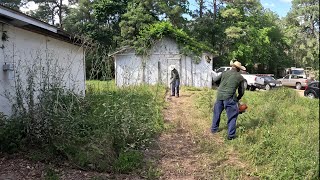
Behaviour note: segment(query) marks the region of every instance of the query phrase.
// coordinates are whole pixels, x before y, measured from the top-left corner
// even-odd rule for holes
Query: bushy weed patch
[[[241,101],[246,102],[249,107],[246,113],[239,115],[237,123],[237,132],[238,138],[232,141],[228,141],[227,145],[236,148],[242,155],[246,159],[256,166],[256,174],[262,178],[277,179],[316,179],[319,174],[319,101],[301,97],[292,89],[284,88],[267,92],[247,92]],[[216,91],[204,91],[198,99],[197,105],[207,119],[211,121],[213,104],[215,100]],[[226,116],[223,113],[221,123],[222,135],[227,135]]]
[[[163,120],[161,111],[164,105],[163,98],[165,92],[165,88],[160,86],[139,86],[128,88],[116,88],[113,82],[104,82],[95,81],[87,83],[88,85],[86,97],[77,96],[71,92],[60,89],[51,89],[42,93],[39,100],[34,102],[33,106],[29,106],[16,112],[13,116],[9,118],[1,117],[0,124],[0,151],[13,152],[20,150],[30,150],[34,160],[48,160],[47,157],[55,157],[64,158],[76,166],[83,168],[104,171],[109,171],[113,170],[122,171],[127,171],[132,170],[138,167],[136,161],[136,154],[128,153],[124,156],[129,159],[132,154],[133,162],[123,160],[124,152],[132,152],[129,150],[139,150],[148,144],[150,139],[163,128]],[[40,152],[35,149],[42,149],[44,154],[49,154],[44,156],[31,152]]]
[[[142,166],[143,158],[143,156],[141,152],[137,151],[132,151],[132,150],[130,151],[124,151],[119,154],[118,158],[115,162],[113,167],[116,172],[125,173],[127,173],[133,171],[133,170]]]

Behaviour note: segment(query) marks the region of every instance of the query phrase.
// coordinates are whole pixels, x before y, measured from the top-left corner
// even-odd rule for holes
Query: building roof
[[[0,5],[0,23],[10,24],[10,25],[30,31],[47,36],[49,36],[53,38],[77,45],[81,45],[81,40],[73,37],[65,31],[59,28],[44,22],[32,17],[25,14],[19,11]]]
[[[134,49],[132,47],[128,46],[125,46],[121,47],[122,48],[115,50],[117,51],[110,53],[112,54],[108,54],[108,56],[114,56],[115,55],[123,52],[130,49]]]

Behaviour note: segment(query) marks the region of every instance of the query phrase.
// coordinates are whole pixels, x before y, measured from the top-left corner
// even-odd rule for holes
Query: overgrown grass
[[[267,92],[249,92],[247,91],[242,101],[248,104],[248,111],[238,117],[237,126],[237,132],[238,138],[232,141],[227,141],[227,146],[234,148],[242,154],[240,156],[252,163],[256,168],[255,175],[265,179],[317,179],[319,174],[319,100],[311,100],[303,97],[299,97],[295,91],[286,88],[276,90]],[[198,99],[197,104],[199,108],[207,119],[210,124],[212,115],[212,108],[216,93],[217,92],[212,90],[202,92]],[[227,136],[226,116],[224,112],[220,125],[222,130],[220,134],[223,136]]]
[[[161,86],[139,86],[128,88],[116,88],[113,81],[108,82],[92,81],[87,83],[88,89],[86,97],[79,97],[64,91],[53,91],[45,92],[42,96],[41,106],[36,104],[37,110],[30,111],[29,107],[25,113],[20,113],[10,118],[2,118],[0,122],[0,150],[10,152],[32,149],[30,155],[33,159],[42,160],[53,160],[46,157],[65,158],[76,166],[86,169],[92,169],[102,171],[110,171],[114,170],[122,172],[127,172],[135,169],[140,166],[142,159],[139,151],[149,144],[151,138],[163,129],[163,119],[161,111],[164,105],[164,100],[165,88]],[[42,148],[42,152],[36,150]]]

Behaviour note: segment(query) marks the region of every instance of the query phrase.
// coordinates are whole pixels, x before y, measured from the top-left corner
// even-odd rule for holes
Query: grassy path
[[[166,98],[168,105],[164,112],[165,118],[165,122],[167,129],[159,138],[156,146],[147,153],[146,154],[149,159],[156,159],[155,163],[159,171],[159,179],[177,180],[208,179],[254,179],[254,177],[247,176],[249,168],[247,164],[239,159],[236,152],[233,150],[228,148],[222,135],[218,134],[214,135],[210,133],[209,129],[210,125],[210,121],[202,116],[201,113],[195,104],[195,99],[200,92],[198,91],[184,91],[179,98],[167,96]]]
[[[237,132],[238,138],[232,141],[226,140],[226,115],[223,113],[219,133],[213,135],[210,131],[212,113],[210,109],[217,91],[207,90],[198,91],[195,89],[183,87],[180,99],[164,95],[164,88],[161,99],[165,98],[167,105],[163,112],[165,123],[165,130],[155,139],[151,147],[143,148],[145,157],[141,168],[137,168],[133,172],[124,174],[92,171],[78,167],[69,161],[61,161],[59,157],[54,158],[50,161],[46,161],[41,152],[35,151],[28,153],[6,154],[0,152],[0,179],[61,179],[106,180],[113,179],[117,180],[164,179],[172,180],[187,179],[260,179],[307,179],[318,179],[319,155],[319,110],[318,101],[299,97],[294,90],[284,88],[267,92],[247,92],[242,100],[250,105],[247,112],[239,117],[237,123]],[[142,159],[138,158],[139,164]]]
[[[183,91],[179,98],[166,96],[167,106],[163,113],[164,115],[166,129],[156,140],[153,147],[145,151],[146,163],[141,171],[128,174],[116,174],[102,173],[91,171],[84,171],[71,168],[67,165],[52,166],[41,162],[33,162],[18,156],[0,158],[0,179],[45,179],[49,177],[52,179],[82,179],[86,180],[97,179],[115,179],[119,180],[126,179],[130,180],[149,179],[182,180],[205,179],[253,179],[247,175],[248,169],[248,165],[240,160],[236,152],[228,148],[221,134],[212,135],[209,130],[211,121],[201,115],[201,110],[196,107],[195,102],[197,97],[202,92],[198,91]]]

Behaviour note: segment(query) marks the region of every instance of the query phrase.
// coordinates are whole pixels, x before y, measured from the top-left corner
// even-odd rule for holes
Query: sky
[[[271,9],[269,10],[273,11],[278,14],[280,18],[285,17],[286,15],[289,11],[291,7],[291,1],[293,0],[260,0],[262,5],[266,8]],[[34,10],[38,7],[37,6],[33,1],[31,1],[25,7],[19,8],[23,11]],[[198,8],[197,4],[195,1],[197,0],[189,0],[190,6],[188,7],[192,10],[194,10]],[[67,0],[63,0],[64,3],[67,4]],[[209,1],[212,2],[212,1],[213,0]],[[210,6],[210,4],[207,5]]]
[[[280,18],[285,17],[290,10],[291,6],[292,6],[291,1],[292,0],[261,0],[261,4],[266,8],[271,9],[269,10],[273,11],[278,14]]]
[[[23,13],[24,12],[31,10],[34,10],[38,8],[38,6],[32,1],[28,2],[24,7],[20,7],[20,9]],[[68,0],[63,0],[63,4],[68,4]]]
[[[265,7],[263,8],[269,9],[279,15],[280,18],[285,17],[289,11],[291,7],[291,1],[293,0],[260,0],[261,4]],[[190,9],[193,10],[197,9],[198,7],[196,2],[195,1],[197,0],[189,0],[190,5]],[[207,5],[212,6],[210,3]],[[212,2],[212,0],[208,0],[211,2]]]

